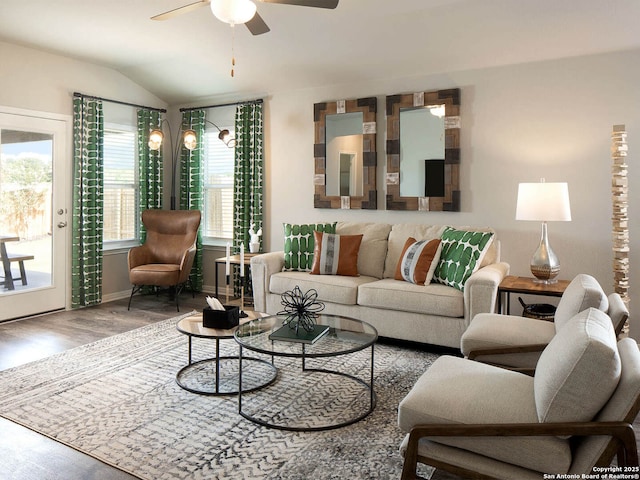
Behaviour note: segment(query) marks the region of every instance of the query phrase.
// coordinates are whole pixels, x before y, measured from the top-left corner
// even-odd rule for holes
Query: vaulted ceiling
[[[268,34],[253,37],[243,25],[232,28],[216,19],[207,6],[166,21],[151,21],[150,16],[196,1],[190,0],[0,0],[0,41],[23,45],[110,67],[119,71],[172,105],[206,98],[247,97],[285,90],[430,74],[638,48],[640,44],[640,3],[636,0],[341,0],[336,10],[330,10],[256,2],[261,16],[272,29]],[[235,76],[230,76],[232,49],[236,59]]]

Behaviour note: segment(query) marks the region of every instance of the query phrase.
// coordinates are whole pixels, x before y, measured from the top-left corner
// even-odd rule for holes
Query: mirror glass
[[[428,107],[420,108],[404,108],[400,110],[400,195],[404,197],[409,196],[443,196],[444,188],[444,158],[445,154],[444,137],[444,118],[432,114],[432,109]]]
[[[368,97],[364,98],[318,103],[314,104],[314,208],[369,209],[377,209],[376,172],[377,167],[376,134],[377,97]]]
[[[391,95],[386,97],[387,134],[386,139],[387,164],[386,169],[386,209],[391,210],[460,211],[460,88],[434,91]]]
[[[356,152],[363,152],[363,112],[354,112],[337,115],[327,115],[325,119],[326,123],[326,194],[330,196],[361,196],[363,191],[362,162],[361,157]]]

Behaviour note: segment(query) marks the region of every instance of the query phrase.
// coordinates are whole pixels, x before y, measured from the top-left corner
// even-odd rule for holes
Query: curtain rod
[[[74,92],[73,96],[76,97],[88,98],[91,99],[105,101],[112,103],[134,107],[138,108],[142,108],[163,113],[168,111],[165,109],[158,108],[141,105],[115,100],[100,97]]]
[[[184,112],[188,111],[204,109],[238,105],[255,104],[259,104],[263,103],[263,99],[257,99],[253,100],[238,102],[234,102],[222,104],[205,106],[198,107],[194,107],[180,108],[179,112]]]

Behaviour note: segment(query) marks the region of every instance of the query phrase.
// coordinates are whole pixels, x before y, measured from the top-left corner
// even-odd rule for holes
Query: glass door
[[[66,290],[68,214],[65,198],[68,183],[64,171],[67,148],[67,130],[69,121],[63,118],[30,112],[8,111],[0,109],[0,321],[65,308],[67,294]]]

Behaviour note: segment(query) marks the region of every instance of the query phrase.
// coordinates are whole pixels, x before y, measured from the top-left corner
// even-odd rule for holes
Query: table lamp
[[[536,282],[549,284],[557,282],[555,278],[560,270],[560,264],[558,258],[552,250],[549,244],[547,229],[547,221],[571,221],[571,216],[568,189],[568,183],[546,183],[543,178],[540,183],[519,183],[516,211],[516,220],[537,221],[542,222],[542,233],[539,247],[531,258],[530,268]]]

